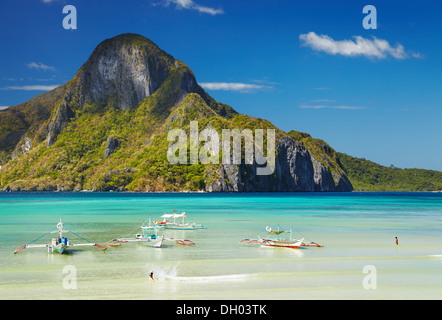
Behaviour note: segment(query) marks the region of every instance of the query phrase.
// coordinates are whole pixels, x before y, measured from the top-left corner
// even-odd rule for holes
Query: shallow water
[[[0,299],[7,299],[285,299],[442,299],[442,193],[372,193],[192,194],[76,193],[0,193]],[[104,246],[107,241],[137,229],[150,213],[154,219],[159,219],[164,212],[171,213],[175,207],[178,212],[185,211],[190,220],[207,226],[206,230],[184,231],[164,231],[167,237],[191,239],[196,246],[179,246],[169,242],[161,249],[150,248],[139,243],[128,243],[104,252],[94,247],[73,248],[67,255],[48,255],[46,249],[25,249],[14,255],[13,251],[20,246],[53,229],[60,219],[71,229]],[[240,240],[253,237],[270,225],[274,226],[279,222],[281,226],[292,227],[296,236],[322,244],[323,248],[308,247],[297,250],[284,248],[269,248],[239,244]],[[157,281],[151,281],[147,275],[153,271]],[[42,239],[39,243],[49,242],[50,237]],[[395,245],[395,235],[399,240],[399,245]],[[372,286],[367,289],[367,278]],[[68,281],[74,275],[76,282]]]

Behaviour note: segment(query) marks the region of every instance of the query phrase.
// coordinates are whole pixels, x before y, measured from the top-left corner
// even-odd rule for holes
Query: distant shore
[[[442,190],[419,191],[411,190],[403,190],[393,191],[377,190],[345,191],[328,191],[330,192],[322,191],[278,191],[270,192],[272,191],[260,192],[248,192],[244,191],[238,192],[233,192],[226,191],[222,192],[218,191],[210,191],[212,192],[202,190],[198,191],[127,191],[118,191],[110,190],[106,191],[90,190],[56,190],[52,191],[46,190],[0,190],[0,194],[15,193],[85,193],[107,193],[130,194],[299,194],[303,193],[308,194],[327,194],[370,193],[442,193]]]

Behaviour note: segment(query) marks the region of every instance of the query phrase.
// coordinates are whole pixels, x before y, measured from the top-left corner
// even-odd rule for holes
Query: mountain
[[[298,131],[283,132],[266,120],[238,113],[232,107],[216,101],[199,86],[193,73],[187,65],[163,51],[151,41],[142,36],[134,34],[122,34],[99,44],[89,58],[69,82],[51,91],[40,95],[24,103],[0,111],[0,189],[7,191],[28,190],[75,190],[186,191],[231,192],[290,191],[352,191],[352,185],[346,174],[338,153],[325,142]],[[269,175],[257,175],[262,165],[256,158],[252,164],[245,164],[246,143],[242,145],[241,164],[170,164],[167,155],[172,142],[167,139],[171,129],[181,129],[189,136],[193,121],[198,121],[199,130],[207,129],[221,134],[223,129],[249,130],[256,133],[258,129],[273,129],[275,133],[275,154],[274,169]],[[264,144],[271,141],[268,135],[264,136]]]
[[[348,176],[351,181],[355,191],[433,191],[442,190],[442,172],[433,170],[415,169],[403,169],[397,168],[392,165],[389,167],[383,166],[363,158],[357,158],[338,152],[338,156],[345,169]]]

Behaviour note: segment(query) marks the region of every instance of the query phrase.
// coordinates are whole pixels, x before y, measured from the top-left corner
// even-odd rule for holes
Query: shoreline
[[[115,191],[111,190],[107,191],[81,190],[59,190],[54,191],[42,190],[8,190],[10,191],[0,190],[0,194],[16,194],[20,193],[39,194],[37,193],[46,194],[59,194],[63,193],[68,194],[136,194],[227,194],[292,194],[356,194],[361,193],[365,194],[382,193],[388,194],[389,193],[442,193],[442,190],[432,191],[434,190],[424,191],[407,190],[393,191],[386,191],[382,190],[376,191],[371,190],[363,191],[272,191],[257,191],[251,192],[243,191],[239,192],[235,191],[167,191]]]

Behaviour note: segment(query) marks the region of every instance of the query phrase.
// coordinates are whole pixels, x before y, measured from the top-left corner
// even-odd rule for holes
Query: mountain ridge
[[[284,132],[266,120],[240,114],[231,107],[216,101],[199,86],[193,73],[187,65],[163,51],[147,38],[134,34],[123,34],[101,42],[71,80],[59,87],[19,105],[0,111],[0,189],[7,191],[33,190],[156,191],[258,192],[271,191],[352,191],[352,186],[336,152],[324,141],[301,135],[296,131]],[[212,164],[172,165],[167,162],[167,150],[170,144],[167,140],[167,133],[170,129],[179,128],[189,132],[189,122],[199,120],[200,129],[211,128],[219,132],[224,129],[274,129],[276,133],[276,145],[275,172],[267,176],[255,175],[259,164]]]
[[[340,159],[353,186],[355,191],[442,191],[442,172],[434,170],[411,168],[398,168],[393,165],[389,167],[380,165],[374,162],[361,158],[354,157],[343,153],[338,153]]]

